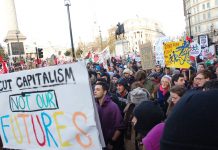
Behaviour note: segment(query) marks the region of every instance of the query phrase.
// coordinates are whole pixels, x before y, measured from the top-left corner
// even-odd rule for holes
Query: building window
[[[193,3],[195,3],[195,0],[193,0]]]
[[[205,4],[202,4],[202,9],[205,10]]]
[[[218,29],[218,21],[216,21],[215,24],[214,28],[215,26],[215,29]]]
[[[197,12],[199,12],[199,6],[197,6]]]
[[[209,11],[208,13],[208,19],[212,18],[211,17],[211,15]]]
[[[207,30],[210,31],[211,29],[211,23],[208,23],[207,26]]]
[[[198,31],[201,32],[201,26],[199,24],[198,29]]]
[[[207,6],[208,10],[210,7],[210,3],[208,1]]]
[[[206,20],[206,16],[207,15],[203,14],[203,20]]]
[[[218,5],[218,0],[215,0],[215,5]]]
[[[197,32],[197,26],[195,26],[195,32]]]

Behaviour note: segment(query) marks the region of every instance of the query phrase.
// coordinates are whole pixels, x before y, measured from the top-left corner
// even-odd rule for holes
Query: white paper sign
[[[206,35],[199,35],[199,41],[201,48],[209,47],[208,46],[208,36]]]
[[[215,53],[215,49],[214,45],[213,45],[209,47],[205,47],[202,52],[203,57],[208,58],[212,58]]]
[[[155,56],[156,64],[160,64],[163,68],[165,66],[164,51],[163,46],[165,41],[166,42],[170,41],[170,38],[168,37],[162,37],[158,39],[155,43]]]
[[[198,43],[194,41],[194,43],[193,41],[190,45],[190,56],[194,56],[194,57],[198,56],[201,52],[201,47]]]
[[[2,75],[0,77],[0,132],[4,147],[7,148],[31,150],[37,150],[41,149],[46,150],[53,150],[57,149],[62,150],[73,150],[71,149],[79,150],[83,149],[90,150],[101,150],[101,145],[99,139],[99,133],[96,124],[94,107],[88,79],[88,74],[84,63],[76,63],[72,64],[62,65],[37,69]]]

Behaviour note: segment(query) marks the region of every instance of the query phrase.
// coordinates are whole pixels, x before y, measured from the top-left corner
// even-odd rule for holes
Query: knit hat
[[[176,69],[175,69],[172,74],[172,75],[179,74],[180,74],[180,71]]]
[[[141,103],[142,101],[149,100],[149,96],[150,96],[148,91],[144,91],[147,90],[140,87],[139,87],[134,89],[129,93],[130,97],[130,101],[135,104],[137,105]]]
[[[120,77],[120,75],[118,74],[114,74],[113,77],[116,77],[118,80]]]
[[[124,78],[120,78],[117,82],[117,84],[123,85],[125,88],[129,90],[128,81]]]
[[[105,76],[109,78],[111,76],[106,72],[101,72],[100,76],[101,74],[101,77]]]
[[[137,121],[134,128],[135,128],[136,132],[137,132],[143,135],[144,137],[152,128],[163,120],[163,113],[161,109],[158,104],[151,101],[143,101],[137,106],[135,108],[133,113],[134,115],[137,119]]]
[[[161,142],[161,150],[218,150],[218,108],[217,110],[218,103],[218,90],[210,90],[203,92],[195,91],[185,95],[181,99],[174,108],[171,114],[166,122],[164,133]]]
[[[123,74],[127,73],[131,75],[132,75],[132,71],[130,69],[126,68],[125,70],[124,68]]]
[[[170,83],[172,78],[169,76],[169,75],[165,75],[161,78],[167,78],[169,81]]]
[[[102,70],[101,69],[101,68],[98,64],[96,67],[97,72],[98,71]]]

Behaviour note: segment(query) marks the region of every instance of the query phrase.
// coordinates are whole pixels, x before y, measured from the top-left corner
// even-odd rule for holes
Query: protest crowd
[[[148,70],[143,70],[140,62],[123,60],[117,60],[112,57],[110,66],[106,69],[100,64],[92,63],[88,63],[87,67],[95,98],[99,114],[102,130],[106,146],[105,150],[175,150],[213,150],[218,149],[217,141],[218,137],[217,130],[218,121],[215,116],[218,114],[217,108],[218,84],[218,64],[215,60],[213,64],[198,63],[198,67],[190,67],[190,69],[161,67],[161,65],[156,65],[155,68]]]
[[[136,61],[133,59],[119,59],[112,57],[107,63],[106,67],[101,63],[87,62],[86,66],[89,76],[89,80],[94,97],[101,126],[103,137],[105,144],[104,150],[218,150],[218,120],[216,116],[218,113],[218,101],[216,101],[218,96],[218,62],[215,58],[213,63],[198,62],[196,66],[188,68],[177,68],[163,67],[157,63],[154,68],[144,70],[140,61]],[[52,82],[49,78],[50,74],[45,79]],[[7,70],[5,65],[3,62],[3,69]],[[54,71],[55,79],[59,79]],[[58,71],[59,75],[63,76],[62,72]],[[20,84],[21,78],[18,80]]]

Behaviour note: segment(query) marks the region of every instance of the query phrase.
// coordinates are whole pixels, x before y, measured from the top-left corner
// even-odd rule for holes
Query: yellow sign
[[[190,62],[189,47],[190,47],[188,42],[184,41],[185,42],[182,41],[178,42],[168,42],[164,44],[164,53],[165,63],[166,67],[177,68],[189,68],[190,66]]]

